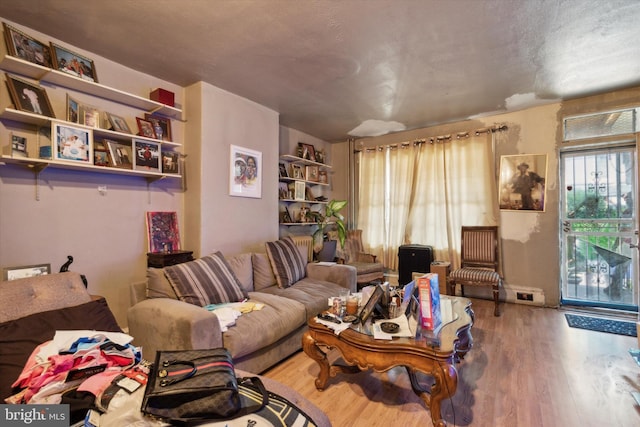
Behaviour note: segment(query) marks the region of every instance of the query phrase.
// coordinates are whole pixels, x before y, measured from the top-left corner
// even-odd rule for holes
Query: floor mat
[[[564,314],[570,327],[578,328],[602,332],[612,333],[622,335],[632,336],[637,337],[636,324],[632,322],[623,321],[586,316],[570,314]]]

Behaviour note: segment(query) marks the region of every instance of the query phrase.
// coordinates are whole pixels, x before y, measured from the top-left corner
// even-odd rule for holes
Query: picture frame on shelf
[[[10,149],[11,151],[11,157],[27,158],[29,157],[27,147],[27,137],[19,135],[13,132],[10,133],[11,141]]]
[[[156,139],[163,140],[161,141],[171,142],[172,140],[171,120],[163,117],[154,116],[148,113],[145,113],[145,119],[152,123],[156,135]]]
[[[97,108],[87,105],[80,104],[80,110],[79,108],[80,116],[80,124],[82,124],[89,127],[100,128],[100,112]]]
[[[53,160],[69,161],[79,163],[93,164],[93,154],[92,133],[89,129],[79,128],[56,122],[52,122],[53,152]]]
[[[229,188],[229,195],[234,196],[254,198],[261,198],[262,186],[262,154],[261,152],[238,146],[230,145]]]
[[[522,155],[509,155],[501,156],[500,163],[499,188],[499,209],[504,210],[528,212],[545,212],[546,188],[547,154],[524,154]]]
[[[318,175],[318,182],[324,184],[328,184],[328,174],[326,170],[319,170]]]
[[[318,166],[312,165],[307,165],[305,169],[306,178],[308,181],[317,182],[319,181],[319,170]]]
[[[29,112],[55,118],[55,116],[45,89],[38,85],[27,81],[12,75],[6,74],[6,82],[14,105],[17,110]]]
[[[126,120],[120,116],[107,112],[106,115],[110,126],[113,131],[117,132],[130,134],[132,133]]]
[[[323,149],[316,149],[315,152],[316,162],[324,164],[326,159],[325,156],[325,150]]]
[[[292,176],[295,180],[296,179],[304,180],[304,173],[301,165],[296,164],[292,164],[291,167],[292,172]]]
[[[284,182],[280,182],[279,185],[279,199],[282,200],[287,200],[289,195],[288,183]]]
[[[180,153],[173,151],[167,151],[161,150],[162,164],[162,172],[169,174],[180,174]]]
[[[304,182],[300,181],[296,181],[295,183],[294,192],[294,199],[298,201],[302,201],[305,200],[306,190],[306,186]]]
[[[133,141],[134,157],[134,164],[133,166],[134,170],[141,170],[153,172],[161,172],[161,144],[159,143],[134,139]]]
[[[67,93],[66,98],[66,121],[74,123],[79,123],[80,117],[80,105],[79,101],[72,97]]]
[[[308,144],[300,142],[298,144],[302,149],[302,153],[301,158],[315,162],[316,161],[315,148],[312,144]]]
[[[38,264],[34,265],[30,265],[13,267],[9,267],[3,268],[3,280],[8,281],[39,276],[46,275],[51,273],[51,268],[50,264]]]
[[[89,58],[74,52],[66,48],[55,43],[51,42],[50,44],[52,57],[52,68],[54,69],[81,79],[97,83],[98,81],[95,65],[93,60]]]
[[[93,164],[96,166],[110,167],[110,159],[108,150],[104,141],[94,141],[94,149],[93,151],[94,155],[94,159]]]
[[[132,142],[124,142],[109,140],[103,140],[106,146],[109,154],[110,166],[115,168],[128,169],[133,169],[133,157]]]
[[[287,169],[286,164],[281,162],[280,164],[279,162],[279,177],[282,178],[288,178],[289,176],[287,172]]]
[[[150,121],[136,116],[136,120],[138,128],[138,135],[144,137],[153,139],[157,139],[153,125]]]
[[[285,206],[285,210],[282,213],[282,223],[292,223],[293,221],[293,220],[290,213],[288,209],[289,208]]]
[[[3,27],[7,49],[9,55],[16,57],[35,64],[50,68],[52,67],[52,58],[50,46],[37,40],[31,36],[18,29],[3,22]]]

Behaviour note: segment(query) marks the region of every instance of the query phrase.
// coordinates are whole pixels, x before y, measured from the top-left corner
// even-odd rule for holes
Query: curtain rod
[[[466,131],[464,132],[457,132],[454,137],[452,134],[435,136],[433,137],[425,138],[407,142],[388,144],[385,146],[370,147],[362,149],[355,149],[354,152],[357,153],[364,150],[368,151],[383,150],[384,148],[393,149],[400,147],[409,147],[411,144],[416,145],[422,144],[428,142],[431,144],[439,142],[447,142],[453,139],[464,139],[470,137],[470,133]],[[508,130],[507,124],[497,124],[496,125],[489,127],[477,129],[473,132],[475,136],[487,133],[491,133],[491,134]]]

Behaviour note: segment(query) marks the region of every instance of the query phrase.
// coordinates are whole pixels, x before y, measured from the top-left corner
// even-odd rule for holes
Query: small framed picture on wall
[[[262,162],[262,153],[257,151],[242,147],[230,145],[230,159],[229,194],[232,196],[255,198],[261,198]]]

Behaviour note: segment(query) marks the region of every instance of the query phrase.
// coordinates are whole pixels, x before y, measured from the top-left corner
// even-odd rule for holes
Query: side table
[[[147,266],[150,267],[160,268],[190,261],[194,259],[192,255],[194,251],[173,251],[170,252],[147,253]]]

